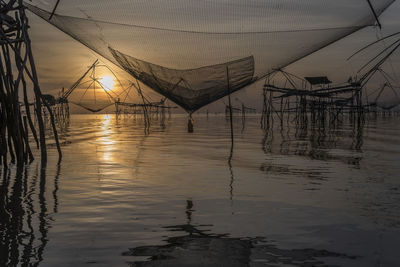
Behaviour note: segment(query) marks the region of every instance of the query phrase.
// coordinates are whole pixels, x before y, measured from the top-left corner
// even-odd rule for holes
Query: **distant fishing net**
[[[82,95],[85,93],[80,93],[79,96],[73,96],[72,98],[78,97],[79,99],[77,100],[73,99],[69,101],[69,102],[79,106],[84,109],[90,112],[96,113],[101,111],[114,104],[111,100],[107,99],[99,99],[93,98],[93,94],[91,97],[89,94],[85,95]]]
[[[372,92],[367,92],[366,98],[369,106],[378,107],[384,110],[391,110],[400,105],[400,96],[398,92],[400,88],[400,81],[397,74],[398,72],[394,67],[391,61],[391,57],[397,53],[400,49],[400,32],[397,32],[380,38],[355,52],[348,60],[352,59],[353,57],[357,57],[365,62],[357,72],[359,74],[363,73],[362,77],[359,79],[363,87],[373,80],[373,84],[380,84],[380,86],[376,86]]]
[[[97,59],[80,78],[67,90],[63,90],[59,98],[58,102],[67,102],[72,103],[86,110],[94,113],[101,111],[114,104],[125,92],[122,90],[123,86],[118,78],[112,70],[107,66],[102,63],[101,65]]]
[[[294,0],[265,1],[225,0],[208,1],[204,0],[152,0],[113,1],[103,0],[77,0],[61,1],[53,16],[52,11],[56,4],[56,0],[47,2],[38,0],[26,3],[29,10],[120,67],[142,83],[178,104],[190,113],[233,92],[244,88],[277,69],[282,68],[358,30],[375,23],[376,19],[374,11],[378,17],[394,0],[371,0],[372,11],[367,0],[306,0],[302,1]]]

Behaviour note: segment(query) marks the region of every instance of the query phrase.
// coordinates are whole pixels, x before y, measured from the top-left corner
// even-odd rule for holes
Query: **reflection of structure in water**
[[[11,172],[4,172],[0,186],[0,266],[37,266],[43,259],[44,252],[48,241],[48,234],[52,218],[49,215],[48,205],[45,194],[46,190],[46,176],[45,169],[41,168],[39,175],[38,170],[36,167],[36,172],[31,181],[28,181],[28,170],[16,172],[15,179],[11,179]],[[58,206],[58,201],[57,197],[58,185],[59,167],[54,182],[53,198],[54,197],[53,210],[56,214]],[[38,197],[36,205],[34,196]],[[36,227],[36,220],[38,224]],[[39,192],[36,192],[38,188]]]
[[[332,124],[316,124],[312,122],[305,123],[298,125],[292,123],[294,116],[293,114],[285,124],[281,125],[277,128],[272,125],[265,130],[265,134],[262,143],[262,148],[266,154],[270,154],[293,155],[307,157],[314,160],[331,161],[341,161],[347,164],[358,166],[362,158],[360,154],[363,143],[363,139],[364,123],[358,124],[358,122],[351,121],[345,125],[340,123]],[[331,153],[333,149],[349,152],[344,155],[336,155]]]
[[[273,245],[266,243],[264,239],[260,238],[249,239],[233,238],[228,238],[226,234],[219,235],[210,233],[205,233],[208,231],[200,230],[192,224],[193,201],[187,200],[186,212],[188,220],[187,224],[165,227],[171,231],[187,232],[185,236],[171,237],[166,240],[169,244],[160,246],[144,246],[131,249],[127,252],[123,253],[124,256],[149,256],[149,261],[132,262],[130,266],[140,266],[144,267],[159,266],[185,266],[190,267],[199,266],[224,266],[228,267],[255,266],[269,264],[289,264],[292,266],[329,266],[320,259],[325,257],[334,258],[339,258],[342,260],[352,260],[356,257],[324,250],[304,249],[280,249]]]

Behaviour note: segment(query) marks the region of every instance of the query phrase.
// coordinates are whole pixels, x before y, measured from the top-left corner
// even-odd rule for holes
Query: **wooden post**
[[[188,124],[188,133],[193,133],[194,131],[194,122],[192,118],[192,113],[189,113]]]
[[[61,150],[59,145],[57,132],[52,111],[42,96],[39,85],[28,31],[28,19],[25,13],[25,8],[22,0],[9,0],[0,2],[0,7],[2,20],[0,24],[0,101],[0,118],[1,122],[0,131],[0,146],[3,153],[0,153],[1,163],[4,167],[7,167],[7,153],[11,156],[11,163],[17,162],[17,167],[22,167],[26,162],[31,162],[33,158],[28,139],[28,130],[30,129],[36,143],[40,148],[41,152],[42,167],[47,161],[47,156],[45,136],[45,127],[42,114],[42,105],[45,105],[49,112],[60,160],[61,158]],[[27,95],[27,77],[33,85],[33,89],[35,97],[35,105],[34,114],[39,127],[39,139],[33,122]],[[19,91],[22,87],[23,103],[26,115],[22,116]]]
[[[228,97],[229,109],[230,120],[231,136],[231,144],[233,148],[234,140],[233,123],[232,111],[231,98],[230,86],[229,77],[229,67],[228,64],[226,68],[227,80]]]

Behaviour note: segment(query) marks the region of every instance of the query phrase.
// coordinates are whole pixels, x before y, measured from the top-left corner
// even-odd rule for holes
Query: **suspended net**
[[[114,104],[122,96],[126,94],[125,87],[110,68],[96,60],[68,90],[62,93],[61,99],[68,99],[68,102],[75,104],[88,111],[93,112],[99,112]]]
[[[277,69],[282,68],[314,52],[363,28],[375,24],[376,18],[395,0],[302,0],[278,0],[274,1],[256,0],[217,0],[213,1],[201,0],[143,0],[121,1],[95,0],[61,0],[53,15],[57,0],[35,0],[26,4],[29,10],[123,69],[136,79],[162,95],[173,101],[190,113],[214,101],[251,84]]]
[[[398,74],[398,70],[390,59],[400,51],[400,31],[392,34],[382,37],[355,52],[348,60],[356,58],[363,62],[361,66],[358,70],[358,74],[362,74],[360,80],[363,86],[373,84],[374,88],[370,91],[367,91],[366,98],[369,105],[378,107],[384,110],[391,110],[399,106],[400,106],[400,80]]]
[[[105,109],[110,106],[114,103],[110,98],[103,90],[99,85],[94,83],[89,86],[89,83],[83,83],[81,87],[76,89],[69,99],[69,102],[77,105],[86,110],[94,113],[99,112]]]

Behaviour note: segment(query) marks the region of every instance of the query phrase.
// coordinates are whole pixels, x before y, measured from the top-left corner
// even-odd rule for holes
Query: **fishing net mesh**
[[[120,81],[112,71],[104,64],[100,64],[97,59],[88,69],[86,73],[77,80],[73,86],[61,94],[61,99],[67,99],[69,102],[79,106],[84,109],[91,112],[98,112],[103,110],[112,105],[126,93],[120,90],[123,86]]]
[[[277,69],[282,68],[326,46],[376,22],[375,16],[366,0],[307,0],[303,1],[293,0],[268,1],[262,0],[217,0],[213,1],[201,0],[152,0],[113,1],[103,0],[77,0],[61,1],[53,15],[51,14],[57,0],[34,0],[26,3],[28,9],[83,44],[123,69],[140,82],[178,104],[190,113],[233,92],[244,88]],[[370,0],[375,12],[379,16],[395,0]]]

